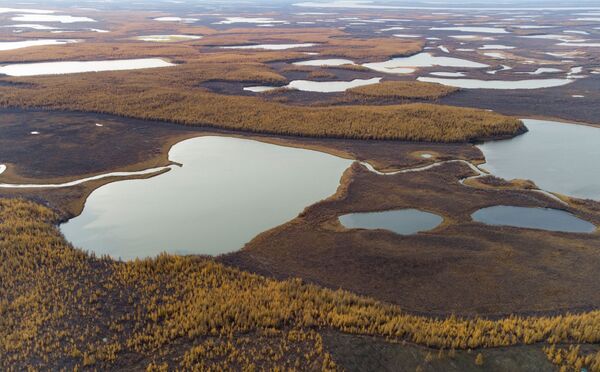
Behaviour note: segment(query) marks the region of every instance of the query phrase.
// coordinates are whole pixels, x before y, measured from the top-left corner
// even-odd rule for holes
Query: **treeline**
[[[352,88],[347,91],[348,94],[368,98],[381,98],[404,99],[413,99],[434,100],[448,95],[458,90],[457,88],[449,87],[439,84],[414,81],[385,81],[378,84],[374,84]]]
[[[0,365],[3,370],[50,369],[60,366],[67,369],[124,367],[134,359],[147,364],[150,370],[191,369],[318,369],[337,369],[324,347],[317,330],[329,328],[349,333],[384,336],[392,340],[405,340],[421,345],[452,350],[544,343],[549,345],[600,343],[600,311],[544,317],[525,317],[515,316],[494,320],[451,317],[440,319],[405,314],[399,308],[341,290],[330,290],[307,284],[298,279],[279,281],[229,268],[205,258],[162,255],[154,259],[119,262],[86,254],[68,245],[54,225],[57,217],[46,207],[27,201],[0,199]],[[597,355],[565,358],[597,371]],[[558,365],[557,353],[555,348],[548,356]]]
[[[300,107],[271,102],[256,97],[226,96],[212,93],[197,87],[201,82],[215,80],[281,82],[281,76],[259,64],[230,64],[190,63],[182,66],[162,68],[159,75],[153,70],[81,74],[71,75],[68,80],[61,76],[9,79],[32,84],[25,87],[0,87],[0,106],[74,110],[114,114],[128,117],[168,121],[187,125],[204,126],[252,132],[318,137],[329,137],[359,139],[384,139],[441,142],[460,142],[486,138],[516,135],[525,129],[518,119],[483,110],[426,104],[416,104],[381,106],[370,106]]]

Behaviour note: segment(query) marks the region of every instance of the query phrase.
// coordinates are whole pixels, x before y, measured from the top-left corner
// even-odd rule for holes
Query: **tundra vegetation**
[[[550,361],[563,370],[600,370],[600,352],[587,346],[600,343],[600,310],[549,316],[511,316],[494,319],[450,317],[436,318],[406,313],[400,307],[341,290],[326,289],[297,279],[278,280],[232,268],[205,257],[183,257],[164,254],[152,259],[122,262],[84,252],[66,243],[56,226],[60,218],[51,208],[23,199],[0,199],[0,368],[6,371],[60,369],[144,368],[149,371],[182,370],[340,370],[321,338],[323,330],[370,336],[432,348],[427,358],[472,349],[475,364],[486,367],[488,348],[527,345],[542,348]],[[357,139],[386,139],[441,142],[459,142],[516,135],[525,129],[519,120],[492,112],[427,103],[365,105],[388,100],[435,100],[451,94],[455,89],[433,84],[393,81],[353,89],[342,97],[353,97],[352,105],[300,106],[270,101],[268,95],[254,97],[217,94],[201,86],[208,82],[256,83],[283,86],[289,82],[284,73],[307,72],[314,78],[331,78],[334,74],[369,73],[361,64],[420,52],[424,42],[415,39],[354,37],[336,28],[232,28],[220,31],[205,26],[177,25],[151,21],[156,13],[112,13],[107,26],[111,33],[71,32],[70,37],[85,41],[56,48],[36,47],[0,53],[1,63],[161,57],[177,64],[165,69],[77,74],[67,76],[0,77],[0,107],[33,108],[109,113],[126,117],[167,121],[182,124],[270,134]],[[326,69],[294,66],[290,62],[308,58],[302,51],[316,52],[321,57],[353,59],[356,63]],[[154,33],[202,35],[200,39],[165,45],[131,40],[132,35],[144,35],[150,27]],[[290,51],[224,50],[218,46],[293,42],[317,45]],[[31,38],[48,36],[36,31],[22,34]],[[12,35],[6,40],[18,40],[19,36]]]
[[[183,124],[264,133],[319,137],[330,137],[360,139],[389,139],[440,142],[461,142],[492,137],[513,136],[523,131],[524,127],[520,120],[488,111],[431,104],[411,104],[382,106],[356,105],[325,107],[301,107],[272,102],[257,97],[229,96],[213,93],[199,87],[201,83],[209,81],[237,81],[284,84],[285,77],[259,63],[205,63],[196,61],[162,69],[160,75],[151,70],[118,72],[73,74],[67,79],[61,76],[28,77],[6,79],[17,85],[0,87],[0,106],[82,111],[104,113],[136,118],[168,121]]]
[[[350,95],[358,96],[362,98],[371,99],[391,98],[398,99],[415,99],[432,100],[441,98],[457,91],[459,89],[438,84],[418,82],[419,81],[385,81],[378,84],[375,84],[352,88],[347,91]]]
[[[82,111],[114,114],[128,117],[168,121],[183,124],[273,134],[360,139],[392,139],[418,141],[457,142],[516,135],[525,129],[519,120],[486,111],[435,105],[393,105],[385,106],[351,105],[328,107],[299,107],[284,103],[285,97],[270,100],[266,97],[228,96],[211,92],[201,87],[202,83],[223,81],[284,86],[288,79],[269,65],[274,62],[290,62],[308,57],[299,51],[228,50],[217,46],[265,43],[312,43],[316,45],[303,49],[319,53],[321,57],[334,57],[370,61],[417,53],[422,49],[423,41],[394,38],[356,38],[338,29],[310,28],[295,29],[281,28],[266,30],[258,28],[236,28],[225,30],[179,25],[169,33],[199,35],[203,38],[178,43],[162,44],[134,41],[128,37],[133,33],[139,34],[149,27],[143,13],[126,22],[116,17],[110,33],[100,33],[82,43],[65,45],[60,48],[36,47],[0,53],[0,61],[5,63],[71,60],[93,60],[156,57],[166,58],[178,64],[159,71],[145,70],[76,74],[68,76],[2,77],[0,87],[0,106]],[[402,89],[400,82],[383,84],[378,94],[395,95],[440,96],[450,89],[416,84]],[[167,27],[160,22],[152,22],[152,29],[155,33]],[[373,88],[356,92],[363,97],[375,95]],[[313,71],[313,77],[333,77],[330,73]],[[293,65],[286,63],[281,72]],[[349,65],[362,70],[360,65]]]
[[[405,341],[437,349],[462,350],[540,343],[552,362],[566,370],[582,367],[600,371],[600,353],[583,353],[578,345],[600,342],[600,311],[540,317],[514,316],[496,319],[448,317],[439,319],[404,313],[400,308],[341,290],[329,290],[295,279],[280,281],[230,268],[206,258],[163,255],[150,259],[121,262],[83,252],[67,244],[56,227],[57,217],[49,208],[20,199],[0,199],[0,362],[4,370],[41,369],[61,367],[70,369],[115,367],[134,364],[152,371],[178,368],[202,370],[274,368],[336,370],[337,366],[325,349],[319,332],[325,328],[353,334],[378,335],[394,341]],[[483,358],[477,357],[477,363],[484,363]]]

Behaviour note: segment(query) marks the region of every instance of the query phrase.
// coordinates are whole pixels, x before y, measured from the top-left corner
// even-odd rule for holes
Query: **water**
[[[539,229],[551,231],[582,233],[591,233],[596,230],[596,226],[573,215],[567,212],[559,210],[546,208],[535,208],[508,206],[494,206],[477,210],[472,216],[474,221],[481,222],[490,225],[508,226],[526,228]]]
[[[338,66],[350,64],[350,65],[354,64],[354,62],[350,60],[346,59],[318,59],[316,60],[310,60],[297,62],[293,63],[294,65],[303,66]]]
[[[259,93],[268,91],[276,89],[280,88],[279,87],[273,86],[249,86],[243,88],[244,91],[248,91],[256,93]]]
[[[193,40],[201,39],[203,36],[195,35],[179,35],[153,35],[139,36],[135,38],[136,40],[154,42],[175,42]]]
[[[363,64],[363,66],[379,72],[392,73],[410,73],[414,72],[416,68],[437,66],[446,67],[475,68],[481,68],[488,67],[488,65],[472,61],[450,57],[441,57],[435,56],[430,53],[420,53],[409,57],[402,57],[396,58],[383,62],[369,63]]]
[[[460,26],[462,27],[433,27],[429,30],[438,31],[458,31],[463,32],[480,33],[503,34],[509,33],[506,29],[502,28],[486,27],[466,27]]]
[[[460,72],[432,72],[429,74],[434,76],[449,77],[464,77],[465,75],[464,73]]]
[[[508,81],[502,80],[490,80],[468,79],[453,79],[443,78],[419,77],[417,80],[425,82],[439,83],[444,85],[466,89],[537,89],[554,87],[566,85],[572,83],[573,79],[560,78],[552,79],[533,79]]]
[[[332,195],[337,189],[341,175],[352,161],[314,151],[273,145],[250,140],[224,137],[200,137],[177,143],[169,153],[170,159],[183,164],[183,168],[175,167],[167,173],[149,179],[129,180],[110,183],[92,192],[81,215],[60,226],[64,236],[76,246],[101,254],[107,254],[115,258],[132,259],[136,257],[152,257],[164,251],[176,254],[206,254],[215,255],[237,250],[259,233],[286,222],[295,217],[307,206]]]
[[[600,200],[600,174],[597,170],[600,163],[600,129],[588,126],[561,123],[543,120],[524,119],[523,121],[529,130],[529,132],[509,140],[488,142],[478,146],[483,153],[487,162],[483,167],[495,175],[507,179],[529,179],[535,182],[541,189],[576,197]]]
[[[595,6],[587,6],[583,5],[577,6],[571,6],[567,5],[561,6],[553,6],[535,7],[527,6],[513,7],[507,4],[500,3],[501,6],[479,5],[473,1],[473,6],[468,5],[468,2],[464,2],[458,6],[451,3],[445,4],[439,1],[421,5],[397,5],[390,2],[378,2],[351,0],[337,0],[333,1],[305,1],[292,4],[295,6],[313,8],[336,8],[359,9],[378,9],[383,10],[387,9],[392,10],[410,9],[421,10],[458,10],[462,11],[469,10],[482,11],[480,10],[493,11],[542,11],[559,10],[563,11],[574,10],[595,10],[600,8]]]
[[[443,222],[443,218],[438,215],[414,209],[402,209],[398,210],[380,212],[360,213],[347,214],[339,217],[339,221],[344,227],[349,228],[378,229],[385,229],[403,235],[408,235],[433,229]]]
[[[531,72],[517,72],[521,74],[538,75],[548,73],[559,73],[564,72],[560,69],[554,68],[537,68],[535,71]]]
[[[199,20],[200,19],[194,18],[190,18],[172,17],[157,17],[159,18],[154,18],[155,21],[164,22],[176,22],[189,23],[193,23]]]
[[[7,13],[21,13],[42,14],[51,14],[56,12],[53,10],[32,9],[24,8],[8,8],[0,7],[0,14]]]
[[[100,61],[69,61],[53,62],[31,63],[22,63],[5,65],[0,67],[0,74],[5,74],[11,76],[29,76],[48,75],[91,72],[129,70],[139,69],[163,67],[173,66],[175,65],[160,58],[146,58],[144,59],[114,60]]]
[[[21,14],[11,18],[12,21],[21,22],[25,22],[36,23],[41,22],[64,23],[68,23],[95,22],[97,21],[88,17],[78,17],[67,15],[59,15],[37,14]]]
[[[244,87],[243,90],[258,93],[269,91],[280,88],[293,89],[309,92],[330,93],[343,92],[351,88],[380,83],[381,78],[373,78],[371,79],[355,79],[351,81],[321,81],[295,80],[291,81],[288,85],[280,87],[274,86],[252,86]]]
[[[319,81],[297,80],[291,81],[285,88],[296,89],[302,91],[327,93],[342,92],[352,88],[379,83],[382,78],[373,78],[371,79],[355,79],[351,81]]]
[[[14,24],[10,25],[5,25],[0,27],[7,28],[18,28],[22,29],[24,28],[28,28],[36,30],[56,30],[57,28],[55,27],[43,25],[35,24]]]
[[[16,41],[4,42],[0,42],[0,51],[14,50],[28,47],[37,46],[59,45],[63,45],[69,43],[74,43],[78,40],[56,39],[37,39],[39,40]]]
[[[276,20],[272,18],[256,17],[227,17],[221,21],[215,22],[212,24],[227,24],[225,25],[232,24],[240,23],[259,24],[284,24],[288,21]]]
[[[498,44],[487,44],[480,47],[477,49],[484,50],[506,50],[515,49],[515,47],[514,46],[510,46]]]

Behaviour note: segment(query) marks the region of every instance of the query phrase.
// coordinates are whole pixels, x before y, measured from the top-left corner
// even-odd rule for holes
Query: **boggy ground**
[[[184,139],[204,135],[217,135],[238,136],[283,145],[313,149],[328,152],[341,157],[368,161],[381,169],[425,165],[433,161],[419,157],[422,152],[428,152],[441,159],[456,158],[478,161],[482,160],[482,154],[472,146],[463,144],[415,143],[392,141],[379,141],[375,143],[368,141],[333,139],[318,139],[278,136],[254,135],[196,127],[178,126],[171,123],[144,121],[107,115],[66,112],[6,110],[0,112],[0,164],[7,164],[8,168],[0,177],[0,183],[60,183],[104,173],[119,171],[136,171],[169,164],[168,151],[172,145]],[[41,201],[59,210],[65,218],[79,214],[89,193],[104,184],[117,180],[117,178],[107,178],[67,188],[55,189],[0,189],[0,195],[26,197]],[[39,135],[31,135],[31,131],[38,131]]]
[[[464,164],[447,164],[427,171],[389,176],[379,176],[356,164],[346,175],[336,197],[310,207],[295,220],[260,235],[239,252],[219,258],[223,262],[277,277],[300,277],[334,288],[340,287],[400,305],[407,310],[432,314],[491,315],[588,309],[598,303],[598,282],[594,273],[600,260],[598,235],[565,234],[512,228],[491,227],[470,222],[470,214],[479,208],[499,204],[565,208],[562,204],[539,193],[513,190],[509,187],[477,189],[460,185],[457,180],[472,173]],[[182,139],[202,135],[243,135],[235,132],[217,132],[162,123],[77,113],[18,112],[8,112],[1,118],[20,122],[18,126],[2,125],[6,147],[0,150],[10,167],[0,178],[1,182],[24,181],[48,182],[69,180],[116,170],[137,170],[167,164],[170,145]],[[463,159],[478,163],[484,161],[480,150],[469,144],[445,144],[303,138],[253,135],[245,137],[277,144],[314,149],[371,163],[381,171],[420,166],[447,159]],[[349,212],[383,210],[397,208],[419,208],[437,213],[445,217],[445,224],[433,232],[404,237],[385,231],[345,230],[337,222],[337,216]],[[25,197],[42,202],[59,211],[62,219],[79,214],[87,197],[95,188],[118,179],[111,178],[62,189],[0,189],[0,196]],[[600,223],[599,203],[574,201],[568,210],[596,224]],[[431,160],[420,157],[424,152],[434,155]],[[41,135],[29,135],[32,130],[39,130]]]
[[[523,345],[532,345],[533,359],[538,358],[540,348],[555,365],[576,368],[587,365],[594,371],[600,369],[600,354],[594,346],[599,340],[599,334],[594,331],[600,312],[594,311],[573,315],[546,317],[510,317],[498,320],[450,318],[440,319],[406,314],[400,308],[340,290],[332,291],[294,279],[279,281],[230,268],[203,257],[161,255],[153,259],[119,262],[106,257],[99,258],[69,246],[55,226],[58,216],[49,209],[38,204],[21,200],[1,198],[0,203],[0,322],[0,367],[8,372],[27,369],[48,370],[145,370],[149,371],[186,370],[338,370],[337,359],[350,371],[366,360],[352,360],[344,350],[361,349],[361,344],[349,349],[343,339],[352,334],[385,337],[394,342],[435,348],[441,357],[447,349],[451,366],[455,357],[464,365],[486,366],[486,358],[494,354],[494,348],[516,346],[516,352],[502,365],[515,366]],[[394,352],[394,360],[407,364],[432,363],[432,356],[421,353],[412,356]],[[344,333],[338,341],[324,343],[321,333],[327,330]],[[373,348],[390,349],[394,346],[375,343]],[[462,350],[476,350],[469,358]],[[334,360],[328,350],[333,350],[336,356]]]
[[[241,251],[222,257],[221,261],[247,269],[282,277],[300,277],[333,288],[343,288],[400,305],[405,310],[432,315],[451,314],[494,316],[511,313],[550,312],[593,308],[599,303],[600,283],[596,274],[600,259],[600,236],[596,234],[571,234],[505,227],[494,227],[472,222],[469,214],[481,208],[494,205],[510,205],[566,209],[596,224],[600,223],[599,204],[591,202],[592,208],[567,207],[535,191],[476,189],[459,184],[459,179],[473,172],[464,164],[450,163],[427,171],[387,176],[373,174],[357,164],[348,172],[336,195],[307,209],[297,218],[283,225],[263,233],[247,244]],[[445,223],[431,232],[402,236],[383,230],[344,229],[336,220],[339,215],[352,212],[389,210],[401,208],[417,208],[445,216]]]
[[[600,99],[600,93],[597,89],[600,85],[600,75],[590,75],[584,79],[580,79],[566,86],[534,90],[505,90],[465,89],[456,93],[440,99],[440,103],[451,105],[474,107],[489,109],[509,115],[516,115],[521,117],[558,118],[565,120],[600,125],[600,107],[597,103]],[[571,95],[582,95],[585,97],[575,98]]]
[[[507,348],[501,348],[487,349],[476,352],[439,350],[398,342],[390,342],[382,338],[356,335],[349,335],[333,331],[327,331],[322,334],[323,342],[340,367],[349,371],[385,371],[412,372],[417,370],[426,371],[468,372],[485,371],[499,372],[504,371],[528,371],[532,372],[555,371],[555,367],[550,363],[542,350],[534,346],[519,346]],[[484,365],[476,365],[475,360],[479,352],[483,357]]]
[[[3,182],[42,183],[54,183],[106,172],[136,170],[164,165],[166,161],[166,153],[171,145],[193,132],[187,128],[165,123],[120,118],[108,115],[77,113],[12,110],[1,110],[0,115],[0,163],[10,166],[2,176]],[[36,136],[30,132],[40,132]]]

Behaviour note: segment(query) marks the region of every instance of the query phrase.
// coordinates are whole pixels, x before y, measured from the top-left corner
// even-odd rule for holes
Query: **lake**
[[[408,57],[404,57],[394,58],[385,62],[365,63],[363,66],[376,71],[388,73],[411,73],[420,67],[430,67],[434,66],[447,67],[474,68],[483,68],[488,67],[488,65],[463,59],[451,57],[443,57],[435,56],[430,53],[424,52]]]
[[[496,141],[490,141],[478,146],[486,158],[486,163],[482,166],[496,176],[508,179],[529,179],[533,181],[542,189],[580,198],[600,200],[600,172],[596,171],[600,162],[600,128],[582,125],[568,124],[544,120],[523,119],[523,121],[529,130],[527,133],[508,140]]]
[[[154,178],[113,182],[93,191],[87,200],[82,214],[61,225],[60,229],[67,239],[78,247],[115,258],[129,259],[155,256],[164,251],[175,254],[199,254],[216,255],[237,250],[259,233],[284,223],[294,218],[306,207],[335,193],[342,174],[353,161],[314,151],[273,145],[251,140],[210,136],[186,140],[173,146],[169,153],[169,158],[184,165]]]
[[[514,89],[518,90],[525,89],[537,89],[554,87],[566,85],[571,83],[575,80],[565,78],[543,79],[509,80],[490,80],[468,79],[437,78],[433,77],[418,77],[418,81],[442,84],[443,85],[466,89],[504,89],[509,90]]]
[[[116,71],[163,67],[176,66],[173,64],[160,58],[145,58],[143,59],[111,60],[101,61],[69,61],[53,62],[31,63],[22,63],[5,65],[0,67],[0,74],[12,76],[28,76],[51,75],[89,72]]]

